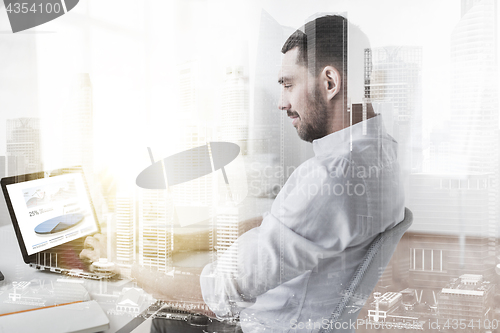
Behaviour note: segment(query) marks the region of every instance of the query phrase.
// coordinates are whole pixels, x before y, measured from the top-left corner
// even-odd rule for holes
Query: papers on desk
[[[0,316],[11,314],[28,310],[45,308],[65,304],[86,301],[90,301],[90,296],[85,287],[80,284],[62,282],[51,280],[36,279],[27,281],[15,281],[6,285],[0,289]]]
[[[108,328],[109,321],[102,309],[95,301],[91,301],[88,291],[80,284],[36,279],[36,280],[12,282],[0,288],[0,332],[92,332],[101,331]]]
[[[61,332],[84,333],[99,332],[109,328],[109,320],[99,305],[96,301],[87,301],[85,302],[79,302],[71,304],[29,311],[0,317],[0,331],[6,332],[27,333],[38,332],[57,333]]]

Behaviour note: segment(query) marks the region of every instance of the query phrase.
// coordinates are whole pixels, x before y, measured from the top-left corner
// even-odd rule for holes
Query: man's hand
[[[132,267],[132,276],[136,281],[139,287],[143,288],[147,292],[153,295],[153,297],[159,300],[168,301],[200,302],[204,302],[202,295],[200,283],[200,275],[203,268],[197,267],[190,268],[186,267],[182,268],[182,274],[172,272],[168,274],[142,267],[135,263]]]
[[[95,234],[94,236],[90,236],[86,238],[84,244],[84,248],[80,254],[80,259],[87,263],[91,264],[91,263],[99,261],[99,258],[107,258],[106,248],[107,249],[106,241],[106,237],[101,234]]]

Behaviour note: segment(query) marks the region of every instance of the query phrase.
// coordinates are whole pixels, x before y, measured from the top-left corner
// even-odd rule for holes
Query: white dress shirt
[[[381,232],[402,221],[404,216],[404,195],[397,158],[397,142],[385,132],[380,114],[367,120],[313,141],[314,157],[306,161],[294,171],[274,201],[270,213],[266,215],[260,227],[251,230],[241,236],[223,255],[223,262],[235,261],[235,269],[218,268],[216,263],[207,265],[202,272],[200,280],[204,300],[219,317],[226,318],[239,314],[240,322],[244,332],[287,332],[310,331],[307,327],[319,327],[334,309],[340,298],[340,293],[352,276],[373,239]]]

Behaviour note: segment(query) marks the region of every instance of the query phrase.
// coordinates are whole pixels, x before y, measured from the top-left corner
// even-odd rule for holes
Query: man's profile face
[[[320,91],[317,80],[308,70],[306,67],[297,63],[298,48],[294,48],[284,54],[282,64],[279,81],[283,88],[281,98],[278,108],[287,111],[287,115],[291,120],[293,125],[297,130],[299,137],[303,140],[311,142],[328,134],[328,117],[326,105],[326,101]]]

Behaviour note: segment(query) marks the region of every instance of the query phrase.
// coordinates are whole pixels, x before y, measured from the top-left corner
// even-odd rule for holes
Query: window
[[[410,248],[410,270],[415,271],[420,271],[443,272],[443,250],[426,249],[422,249]]]

